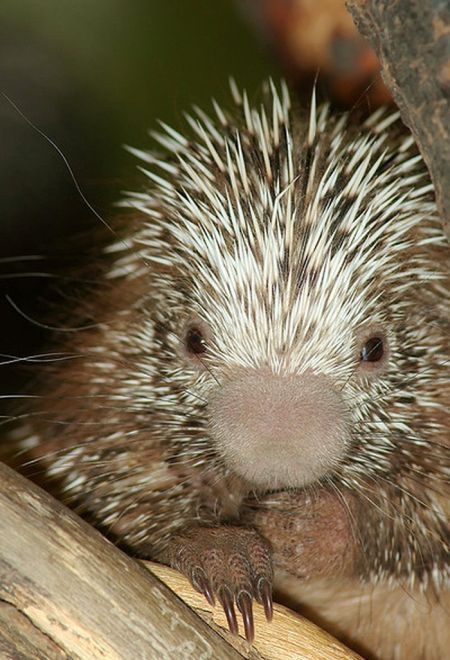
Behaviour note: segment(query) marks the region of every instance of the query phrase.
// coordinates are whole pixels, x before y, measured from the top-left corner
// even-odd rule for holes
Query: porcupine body
[[[233,602],[241,610],[248,639],[252,637],[251,599],[263,601],[270,619],[273,558],[276,586],[324,626],[372,658],[443,658],[449,646],[449,375],[448,364],[449,318],[448,253],[426,169],[398,115],[380,111],[355,126],[350,117],[313,104],[308,119],[291,110],[287,91],[268,90],[258,110],[233,86],[234,108],[230,115],[214,104],[214,119],[198,110],[185,137],[166,126],[154,137],[164,153],[137,152],[149,181],[142,193],[129,195],[126,205],[133,208],[124,236],[107,249],[101,287],[81,300],[75,314],[95,318],[96,326],[71,335],[64,349],[74,357],[42,373],[39,402],[24,432],[23,448],[44,463],[47,479],[54,479],[61,497],[134,554],[167,562],[185,572],[210,600],[215,591],[234,631],[237,625]]]

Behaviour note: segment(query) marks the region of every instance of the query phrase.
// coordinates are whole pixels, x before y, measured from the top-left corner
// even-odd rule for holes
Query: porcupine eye
[[[360,358],[361,362],[379,362],[384,356],[384,344],[383,340],[379,337],[373,337],[366,341],[361,350]]]
[[[187,331],[185,339],[185,343],[188,353],[192,356],[198,356],[203,354],[206,352],[207,348],[206,340],[204,335],[200,328],[196,326],[191,326]]]

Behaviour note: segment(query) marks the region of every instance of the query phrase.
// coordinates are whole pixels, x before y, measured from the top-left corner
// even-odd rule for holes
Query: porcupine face
[[[442,243],[427,175],[408,135],[398,126],[397,115],[375,115],[356,131],[347,116],[331,117],[326,107],[311,110],[309,122],[293,124],[286,90],[279,97],[273,88],[266,109],[253,110],[234,88],[237,118],[230,118],[216,105],[214,121],[199,112],[186,138],[166,127],[156,138],[169,154],[166,160],[138,151],[138,156],[156,166],[148,174],[154,183],[152,192],[134,196],[128,202],[151,217],[136,239],[140,249],[164,271],[167,266],[168,316],[164,320],[178,340],[172,347],[173,378],[197,399],[196,414],[202,418],[207,435],[227,467],[261,489],[302,486],[337,470],[348,482],[363,470],[386,470],[392,429],[405,427],[404,405],[419,395],[422,403],[431,395],[425,378],[401,382],[422,368],[424,352],[443,350],[429,326],[422,336],[409,330],[420,322],[418,291],[425,286],[433,298],[436,251]]]

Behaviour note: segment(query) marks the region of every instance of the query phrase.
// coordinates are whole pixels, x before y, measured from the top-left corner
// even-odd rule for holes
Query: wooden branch
[[[383,78],[392,93],[401,113],[403,121],[410,127],[429,169],[435,188],[437,201],[447,234],[450,239],[450,11],[447,3],[433,0],[348,0],[347,5],[360,32],[368,39],[381,61]]]
[[[0,466],[0,602],[4,601],[0,614],[0,622],[8,620],[9,625],[0,625],[0,656],[19,658],[64,658],[90,660],[100,659],[117,660],[127,658],[239,658],[243,657],[167,588],[134,560],[124,554],[78,517],[43,491],[4,465]],[[12,656],[7,650],[14,649]]]
[[[195,592],[184,577],[169,568],[145,562],[157,576],[175,590],[177,596],[139,563],[123,553],[73,513],[36,486],[0,463],[0,657],[19,659],[64,660],[86,660],[130,658],[241,658],[275,660],[300,657],[306,660],[342,660],[359,658],[318,627],[281,606],[275,605],[273,623],[266,624],[261,606],[255,605],[256,640],[253,646],[227,632],[225,617],[219,608],[212,610],[201,595]]]

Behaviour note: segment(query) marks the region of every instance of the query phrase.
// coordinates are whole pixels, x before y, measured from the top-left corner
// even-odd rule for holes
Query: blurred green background
[[[55,141],[67,157],[92,201],[101,204],[118,195],[121,181],[127,182],[134,163],[121,147],[123,143],[146,144],[146,131],[159,117],[177,126],[183,113],[193,102],[206,106],[212,96],[223,101],[228,95],[227,77],[231,74],[251,91],[270,71],[270,65],[232,0],[3,0],[0,4],[0,89],[15,101],[31,121]],[[2,224],[2,251],[17,242],[23,245],[24,235],[18,236],[16,221],[26,209],[28,219],[21,232],[33,234],[37,216],[54,231],[59,230],[67,208],[54,206],[55,198],[72,197],[73,187],[67,177],[61,160],[43,139],[28,127],[2,97],[0,104]],[[85,212],[81,205],[76,211],[77,217]]]
[[[158,117],[177,127],[183,124],[182,114],[193,102],[208,108],[211,96],[225,103],[228,97],[228,76],[232,75],[252,94],[267,75],[277,75],[272,63],[247,24],[234,0],[0,0],[0,91],[9,96],[35,125],[55,142],[68,159],[83,190],[91,203],[107,218],[114,214],[112,203],[120,197],[120,191],[141,185],[134,159],[122,149],[122,145],[145,146],[149,144],[147,129],[154,127]],[[0,354],[26,355],[39,346],[45,333],[19,315],[4,298],[7,293],[26,312],[45,322],[46,279],[38,277],[10,277],[16,272],[41,269],[32,263],[5,261],[5,256],[58,253],[58,240],[67,252],[70,234],[98,222],[79,198],[60,155],[0,96]],[[11,377],[1,370],[0,377],[8,391],[11,387]]]

